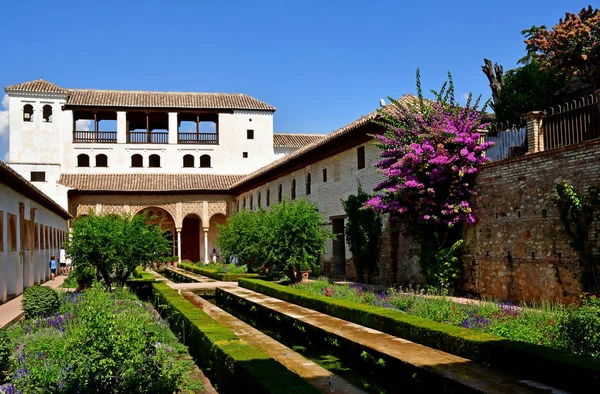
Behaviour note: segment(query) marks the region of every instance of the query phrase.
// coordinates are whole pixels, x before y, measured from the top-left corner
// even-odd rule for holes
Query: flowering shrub
[[[0,393],[69,393],[73,392],[102,393],[128,392],[151,393],[173,392],[192,386],[199,387],[200,383],[191,378],[192,361],[184,356],[188,353],[170,331],[167,324],[152,307],[141,302],[128,292],[120,290],[110,293],[97,288],[92,288],[80,294],[71,293],[63,295],[59,310],[52,315],[27,319],[8,331],[11,354],[8,371],[10,383],[0,388]]]
[[[410,233],[423,243],[422,250],[431,253],[422,255],[422,268],[432,284],[450,288],[454,278],[450,269],[450,275],[436,276],[432,272],[439,273],[443,263],[459,263],[446,258],[460,237],[460,232],[455,230],[463,223],[471,224],[475,222],[470,200],[474,193],[474,178],[479,166],[489,160],[484,155],[485,150],[491,143],[481,143],[478,130],[483,127],[482,112],[478,110],[479,98],[471,107],[471,96],[464,108],[454,101],[454,89],[450,73],[449,80],[436,95],[436,101],[424,100],[420,87],[419,74],[417,70],[418,97],[401,101],[391,99],[393,106],[380,110],[381,120],[377,122],[386,128],[384,135],[374,135],[377,145],[382,149],[381,160],[376,164],[386,179],[374,188],[381,193],[368,201],[367,205],[381,212],[387,213]],[[443,256],[441,263],[436,253],[445,249]]]

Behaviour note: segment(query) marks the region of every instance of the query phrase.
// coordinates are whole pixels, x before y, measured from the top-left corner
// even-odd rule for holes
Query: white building
[[[322,135],[278,134],[273,133],[273,115],[275,107],[244,94],[90,90],[82,89],[66,89],[41,79],[5,87],[9,102],[9,164],[16,171],[74,215],[86,214],[91,208],[94,212],[119,212],[136,213],[143,210],[164,216],[163,226],[173,235],[175,253],[188,260],[207,260],[209,252],[215,245],[217,225],[223,223],[233,198],[230,186],[244,177],[303,146],[322,139]]]
[[[67,229],[67,222],[71,215],[6,164],[0,161],[0,304],[22,293],[24,288],[44,282],[49,279],[50,273],[48,264],[52,255],[58,258],[60,249],[65,238]]]

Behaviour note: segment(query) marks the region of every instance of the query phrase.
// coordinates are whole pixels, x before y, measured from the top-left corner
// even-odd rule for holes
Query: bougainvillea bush
[[[381,151],[382,160],[375,164],[385,176],[385,180],[374,188],[381,193],[368,201],[367,205],[381,212],[389,214],[391,218],[401,224],[408,233],[422,242],[421,267],[431,284],[450,288],[457,272],[443,268],[455,264],[454,258],[460,237],[461,224],[473,224],[475,220],[470,199],[475,195],[474,178],[479,166],[487,162],[484,152],[492,143],[481,143],[479,130],[486,126],[482,121],[482,114],[485,108],[479,109],[479,98],[472,104],[471,95],[464,107],[455,101],[451,75],[440,91],[435,92],[436,101],[424,100],[420,85],[420,78],[417,70],[418,97],[411,96],[400,101],[391,99],[393,104],[379,111],[381,116],[378,121],[386,130],[383,135],[375,135],[376,142]],[[450,275],[435,275],[446,270]]]
[[[10,355],[6,373],[9,382],[0,386],[0,393],[157,393],[190,392],[203,386],[193,374],[193,363],[184,346],[180,344],[170,330],[167,324],[150,305],[144,304],[128,291],[118,290],[110,293],[96,287],[81,293],[68,293],[63,295],[58,311],[48,315],[27,319],[16,326],[9,328],[6,333]]]

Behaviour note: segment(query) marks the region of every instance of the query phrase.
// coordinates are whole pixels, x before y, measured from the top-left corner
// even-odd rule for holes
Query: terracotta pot
[[[309,278],[309,275],[310,271],[301,271],[302,277],[301,282],[307,282]]]

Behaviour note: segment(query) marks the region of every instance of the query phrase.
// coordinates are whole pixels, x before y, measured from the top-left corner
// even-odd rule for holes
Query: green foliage
[[[238,260],[256,271],[260,264],[261,271],[276,265],[281,268],[292,281],[301,280],[301,271],[313,269],[317,267],[319,255],[325,252],[325,240],[332,237],[331,232],[321,227],[323,220],[316,206],[302,199],[291,202],[284,201],[280,204],[274,205],[267,211],[241,211],[229,218],[227,225],[221,228],[221,232],[217,240],[224,256],[228,260],[235,256]]]
[[[581,307],[571,306],[560,323],[559,335],[565,349],[576,354],[587,355],[591,355],[596,358],[600,358],[600,301],[597,297],[583,298],[583,304]]]
[[[317,389],[270,357],[261,350],[241,340],[229,329],[209,316],[164,283],[155,283],[153,301],[163,316],[167,317],[171,323],[171,329],[180,335],[189,348],[192,355],[200,366],[211,368],[206,372],[211,375],[211,380],[217,384],[220,393],[238,393],[242,386],[246,392],[265,393],[319,393]]]
[[[190,376],[194,366],[187,356],[187,352],[170,331],[166,322],[150,307],[141,303],[129,292],[121,290],[110,293],[103,291],[101,287],[96,287],[81,293],[65,293],[58,313],[43,319],[31,319],[10,329],[12,338],[11,382],[20,392],[35,393],[71,393],[75,392],[98,393],[170,393],[192,387],[199,387],[200,382]]]
[[[210,263],[206,264],[198,262],[199,263],[195,263],[196,266],[203,269],[208,269],[213,270],[218,273],[241,274],[247,273],[248,269],[246,265],[242,265],[238,266],[234,264],[218,263],[220,262],[214,263]]]
[[[523,370],[527,370],[532,378],[538,379],[575,391],[584,391],[600,383],[600,361],[587,357],[569,354],[542,346],[510,340],[476,330],[468,329],[437,322],[392,309],[366,305],[340,299],[335,299],[322,295],[312,295],[302,290],[254,279],[239,279],[240,286],[308,308],[427,346],[476,361],[510,373],[521,374]],[[531,365],[537,365],[541,368],[531,369]]]
[[[493,103],[497,122],[517,122],[522,115],[528,112],[536,110],[542,110],[554,105],[559,104],[564,97],[564,92],[566,85],[566,78],[562,75],[556,75],[541,70],[539,62],[534,59],[531,62],[523,66],[507,71],[502,79],[500,93],[499,91],[497,102]]]
[[[382,223],[381,215],[371,208],[365,206],[365,203],[372,197],[363,191],[359,184],[357,195],[350,195],[346,201],[342,200],[342,205],[346,214],[347,222],[345,231],[346,235],[346,241],[352,254],[354,263],[359,281],[364,281],[366,273],[366,281],[370,283],[371,279],[374,274],[379,262],[379,254],[381,247]]]
[[[183,263],[178,265],[178,269],[179,268],[201,275],[205,276],[221,281],[236,281],[240,278],[247,277],[258,277],[259,275],[255,273],[240,273],[226,272],[228,273],[220,272],[214,269],[207,268],[193,264]]]
[[[434,287],[446,290],[450,290],[454,288],[455,283],[460,277],[462,266],[461,262],[458,256],[459,250],[463,243],[463,239],[460,239],[448,248],[442,248],[437,250],[426,247],[421,252],[424,257],[421,261],[425,263],[420,268],[427,278],[430,285]]]
[[[73,275],[78,284],[81,283],[86,288],[91,286],[93,282],[96,277],[96,270],[90,265],[83,264],[79,264],[69,275],[69,276]]]
[[[9,360],[10,352],[11,354],[10,343],[5,328],[0,328],[0,384],[2,384],[7,376],[5,374],[8,369],[10,364]]]
[[[223,258],[228,261],[233,257],[237,258],[239,262],[245,264],[252,270],[256,270],[258,265],[263,264],[265,252],[262,248],[263,244],[265,228],[263,224],[265,215],[263,211],[254,212],[246,210],[242,210],[228,218],[226,225],[220,227],[220,233],[217,237],[217,241],[222,253]]]
[[[58,310],[60,304],[57,292],[51,288],[46,286],[35,285],[26,289],[23,295],[22,302],[22,308],[27,319],[36,318],[42,316],[46,316],[51,314]]]
[[[582,275],[581,280],[585,291],[598,293],[598,282],[596,278],[597,260],[598,252],[594,251],[593,245],[590,239],[591,228],[595,219],[600,221],[600,192],[597,187],[591,186],[588,190],[588,194],[584,196],[580,195],[571,184],[564,180],[560,183],[554,185],[552,192],[552,198],[560,213],[560,217],[565,231],[569,237],[571,246],[579,253]]]
[[[333,237],[332,232],[322,227],[323,219],[315,204],[310,203],[303,199],[299,199],[292,202],[283,201],[279,204],[272,206],[266,214],[264,224],[265,228],[262,246],[266,253],[265,260],[268,264],[277,264],[292,282],[298,281],[302,279],[301,271],[311,270],[317,267],[319,255],[325,253],[325,241]]]
[[[77,218],[73,223],[72,230],[72,236],[67,240],[66,253],[73,259],[73,266],[76,271],[81,267],[93,266],[101,275],[107,289],[111,289],[113,282],[121,289],[138,265],[147,265],[170,253],[171,249],[169,243],[157,225],[147,224],[145,216],[141,215],[129,216],[107,215],[95,215],[90,212],[90,215]]]

